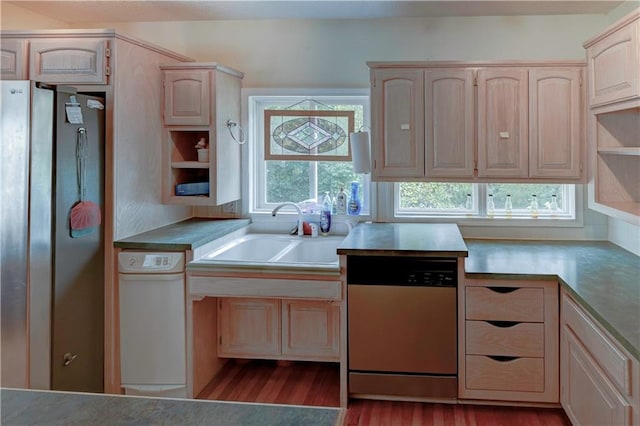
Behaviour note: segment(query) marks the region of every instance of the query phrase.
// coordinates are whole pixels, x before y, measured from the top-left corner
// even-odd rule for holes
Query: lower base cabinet
[[[339,361],[339,329],[340,307],[339,302],[326,301],[232,298],[220,298],[218,302],[218,356],[223,357],[321,361]]]
[[[556,281],[503,280],[466,278],[458,290],[459,307],[458,318],[459,358],[459,372],[458,395],[461,400],[543,403],[559,403],[558,347],[559,343],[558,330],[558,286]]]
[[[561,401],[563,408],[574,425],[621,425],[628,426],[640,424],[640,380],[639,363],[613,340],[599,324],[573,300],[569,294],[563,292],[561,308]]]

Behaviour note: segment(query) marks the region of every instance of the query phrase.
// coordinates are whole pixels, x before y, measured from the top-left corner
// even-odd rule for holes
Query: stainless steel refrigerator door
[[[53,140],[54,90],[36,87],[36,82],[31,82],[31,110],[31,152],[29,228],[29,350],[30,373],[29,387],[36,389],[51,389],[51,308],[52,286],[52,218]]]
[[[29,110],[30,102],[28,81],[0,81],[1,94],[0,111],[1,146],[0,144],[0,218],[1,299],[0,337],[1,363],[1,383],[3,387],[16,387],[23,388],[28,386],[27,279],[27,240],[29,141]]]
[[[88,136],[87,182],[86,199],[99,205],[104,217],[104,110],[87,108],[87,99],[99,100],[104,105],[104,99],[75,94],[76,100],[81,104],[83,124],[71,124],[65,118],[65,103],[70,102],[71,93],[65,92],[66,88],[58,87],[56,105],[56,118],[54,240],[54,291],[52,345],[52,388],[59,390],[103,392],[104,308],[104,228],[101,224],[94,233],[78,238],[70,238],[69,211],[79,199],[76,166],[76,147],[79,127],[85,128]],[[67,365],[64,364],[65,354],[77,357]]]

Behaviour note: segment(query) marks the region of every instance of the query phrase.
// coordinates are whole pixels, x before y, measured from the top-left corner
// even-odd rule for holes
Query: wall
[[[70,28],[67,23],[50,18],[4,2],[0,2],[0,29],[5,30],[36,29],[59,29]]]

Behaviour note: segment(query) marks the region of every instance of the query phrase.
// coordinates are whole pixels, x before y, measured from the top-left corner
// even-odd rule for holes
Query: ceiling
[[[450,0],[446,1],[428,0],[235,0],[75,0],[60,1],[56,0],[40,1],[26,0],[6,1],[1,3],[8,3],[72,25],[87,23],[121,22],[222,20],[253,19],[369,19],[399,17],[485,16],[584,14],[606,14],[623,2],[614,0],[599,1],[593,0],[540,0],[536,1],[518,0],[502,1],[466,0]]]

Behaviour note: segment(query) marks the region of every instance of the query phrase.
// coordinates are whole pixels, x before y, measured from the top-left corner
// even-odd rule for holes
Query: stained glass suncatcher
[[[354,131],[354,111],[286,110],[264,110],[265,136],[265,160],[351,161],[351,153],[349,141],[349,134]]]

